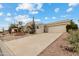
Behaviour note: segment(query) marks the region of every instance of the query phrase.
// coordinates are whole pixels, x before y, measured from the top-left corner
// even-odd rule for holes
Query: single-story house
[[[48,31],[46,31],[51,33],[54,32],[66,32],[66,25],[69,24],[70,24],[70,20],[61,20],[63,21],[58,21],[51,23],[45,24],[35,23],[36,33],[43,33],[44,31],[44,26],[47,26],[48,27]],[[33,23],[31,22],[28,23],[24,26],[24,30],[27,30],[27,26],[31,26],[29,25]],[[29,28],[29,30],[30,30],[30,29]]]

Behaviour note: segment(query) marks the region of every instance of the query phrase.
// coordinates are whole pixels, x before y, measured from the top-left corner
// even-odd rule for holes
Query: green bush
[[[69,25],[68,23],[66,26],[66,32],[69,32],[69,30],[78,30],[78,25],[76,24],[71,20]]]
[[[71,26],[67,24],[66,27],[66,32],[70,32],[69,31],[71,28]]]
[[[72,28],[73,30],[77,30],[78,28],[77,24],[73,24],[75,25],[72,25]]]

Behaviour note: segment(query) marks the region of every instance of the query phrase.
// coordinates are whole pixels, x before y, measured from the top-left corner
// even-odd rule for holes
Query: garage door
[[[64,25],[62,26],[61,26],[49,27],[49,28],[48,32],[52,32],[50,33],[55,32],[65,32],[66,30],[66,26]]]

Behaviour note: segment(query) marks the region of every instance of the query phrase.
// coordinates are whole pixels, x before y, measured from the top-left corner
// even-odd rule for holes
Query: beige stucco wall
[[[39,28],[40,29],[36,29],[36,33],[43,33],[44,31],[44,25],[40,25]]]

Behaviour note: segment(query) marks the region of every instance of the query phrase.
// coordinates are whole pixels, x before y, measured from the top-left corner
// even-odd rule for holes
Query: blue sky
[[[40,4],[34,3],[25,3],[27,4],[23,3],[4,3],[0,4],[0,29],[4,27],[6,30],[10,24],[16,22],[14,23],[18,23],[20,21],[24,22],[22,23],[25,24],[30,21],[31,21],[33,16],[35,17],[35,21],[38,21],[44,23],[54,22],[64,20],[71,19],[75,19],[73,21],[79,25],[78,22],[79,16],[78,18],[79,14],[79,11],[78,13],[79,9],[79,4],[75,3],[38,3]]]

